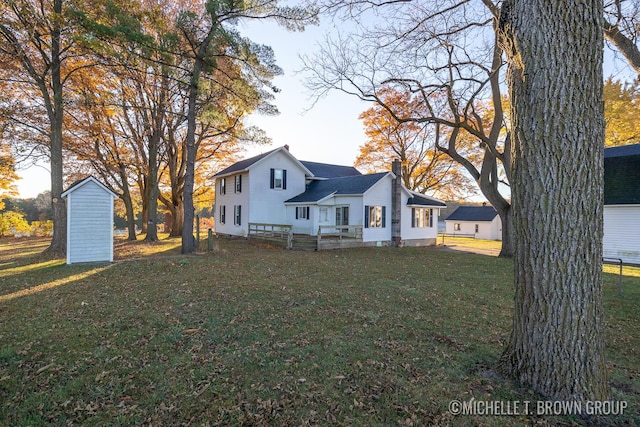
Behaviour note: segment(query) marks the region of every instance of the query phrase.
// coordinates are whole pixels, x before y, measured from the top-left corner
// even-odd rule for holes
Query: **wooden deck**
[[[360,247],[363,245],[362,238],[362,226],[320,226],[316,236],[305,234],[297,234],[293,233],[292,226],[281,224],[253,223],[249,223],[249,228],[248,239],[260,241],[264,242],[292,250],[325,250],[356,247]]]

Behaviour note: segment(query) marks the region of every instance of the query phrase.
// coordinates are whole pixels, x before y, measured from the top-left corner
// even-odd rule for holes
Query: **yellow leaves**
[[[640,142],[640,89],[637,81],[632,83],[625,83],[609,79],[604,84],[605,119],[606,123],[605,140],[605,146],[617,146]]]

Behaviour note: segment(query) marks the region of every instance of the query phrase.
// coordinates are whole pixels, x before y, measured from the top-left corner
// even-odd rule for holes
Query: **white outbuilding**
[[[640,264],[640,144],[626,145],[604,149],[604,219],[603,254],[610,261],[619,259],[628,264]]]
[[[493,207],[488,205],[478,206],[461,205],[445,220],[446,226],[446,234],[453,236],[473,237],[477,239],[496,240],[501,240],[502,236],[502,227],[500,218],[497,212]]]
[[[114,198],[118,196],[94,177],[89,176],[72,184],[61,196],[67,198],[67,264],[87,262],[113,262],[113,220]]]

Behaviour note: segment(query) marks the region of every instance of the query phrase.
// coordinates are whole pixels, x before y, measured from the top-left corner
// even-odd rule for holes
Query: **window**
[[[335,224],[338,225],[349,225],[349,207],[347,206],[338,206],[340,207],[336,207],[336,220]]]
[[[459,223],[454,223],[454,231],[460,231],[461,229],[461,224]]]
[[[220,212],[219,219],[221,224],[225,224],[226,220],[226,207],[227,206],[223,205],[221,206],[220,207]]]
[[[386,228],[386,206],[365,206],[365,220],[364,222],[365,228]]]
[[[432,209],[424,208],[412,208],[412,227],[415,228],[432,227]]]
[[[234,187],[235,193],[241,193],[242,187],[242,175],[238,175],[234,177]]]
[[[475,233],[479,233],[479,224],[475,224]]]
[[[325,224],[329,222],[329,208],[327,207],[320,207],[319,210],[319,222],[321,223],[325,223]]]
[[[225,193],[226,195],[226,178],[221,178],[220,181],[220,194],[224,195]]]
[[[287,190],[287,171],[283,169],[275,169],[271,168],[270,171],[270,189],[278,189]]]
[[[307,220],[310,219],[310,207],[308,206],[304,206],[300,207],[296,207],[296,219],[303,219]]]
[[[241,205],[234,205],[234,225],[241,225]]]

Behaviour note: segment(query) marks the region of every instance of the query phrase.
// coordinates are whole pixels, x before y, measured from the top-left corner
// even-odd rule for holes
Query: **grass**
[[[295,252],[257,247],[240,240],[217,240],[215,253],[187,257],[179,256],[179,240],[171,239],[155,244],[117,242],[117,258],[133,257],[137,260],[106,265],[65,266],[63,260],[48,260],[38,253],[47,246],[42,240],[0,241],[0,363],[0,425],[417,425],[508,425],[579,425],[594,422],[570,417],[531,417],[453,416],[447,411],[450,400],[538,400],[536,396],[492,372],[509,335],[513,295],[511,261],[479,255],[417,248],[369,248],[320,252]],[[640,319],[640,279],[632,274],[623,278],[624,298],[618,297],[617,276],[606,273],[604,283],[611,398],[629,402],[625,415],[596,421],[604,425],[639,425]]]

